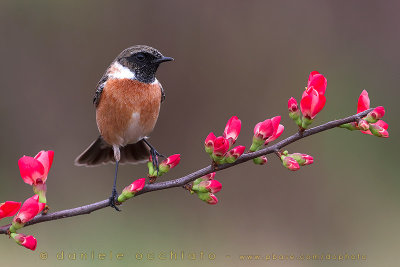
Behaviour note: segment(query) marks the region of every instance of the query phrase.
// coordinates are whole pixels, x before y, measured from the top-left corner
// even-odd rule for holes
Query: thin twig
[[[363,112],[341,119],[332,121],[295,134],[273,145],[257,151],[244,154],[233,163],[218,165],[217,169],[210,165],[180,178],[168,181],[150,184],[146,184],[142,190],[135,195],[135,196],[154,191],[183,186],[190,182],[191,182],[198,178],[215,171],[220,171],[248,161],[257,157],[273,153],[286,146],[301,139],[311,135],[334,128],[340,125],[356,121],[368,114],[368,113],[374,109],[372,108]],[[55,212],[37,216],[26,224],[25,226],[27,226],[39,223],[91,213],[91,212],[108,207],[110,204],[108,199],[94,203],[76,208],[74,208]],[[11,224],[0,227],[0,234],[6,234]]]

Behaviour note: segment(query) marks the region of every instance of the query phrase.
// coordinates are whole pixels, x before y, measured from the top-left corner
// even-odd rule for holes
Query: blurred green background
[[[221,134],[228,119],[236,114],[244,124],[237,144],[250,146],[254,124],[280,114],[285,128],[282,138],[293,134],[297,129],[287,115],[287,100],[292,96],[300,98],[310,71],[318,70],[328,78],[327,103],[313,125],[356,113],[358,95],[364,89],[368,90],[372,106],[384,105],[387,112],[385,119],[389,124],[390,139],[382,139],[342,129],[335,129],[300,141],[288,147],[289,151],[309,153],[315,157],[314,164],[293,173],[283,168],[275,156],[270,156],[266,167],[248,163],[216,173],[223,186],[217,206],[209,206],[180,188],[145,194],[124,204],[120,214],[109,208],[88,215],[34,225],[20,231],[38,238],[38,248],[32,252],[16,245],[4,235],[0,243],[1,266],[29,264],[33,266],[154,266],[258,266],[262,265],[309,266],[398,266],[400,243],[400,185],[396,167],[399,127],[397,123],[400,74],[399,62],[400,32],[399,1],[101,1],[0,1],[1,113],[0,203],[7,200],[22,201],[33,194],[20,178],[17,161],[23,155],[34,155],[43,148],[55,150],[55,160],[49,176],[47,199],[52,211],[75,207],[108,198],[111,190],[114,166],[108,165],[95,168],[75,167],[72,160],[98,136],[92,97],[97,83],[107,66],[122,49],[135,44],[145,44],[158,48],[164,55],[174,57],[176,61],[161,66],[157,74],[166,91],[166,98],[151,142],[164,154],[181,153],[181,164],[160,181],[176,178],[210,164],[203,148],[203,140],[210,131]],[[359,261],[250,261],[240,260],[239,255],[266,255],[271,254],[310,255],[320,253],[365,255],[368,259]],[[120,168],[118,183],[119,190],[134,180],[146,176],[146,165],[125,165]],[[146,259],[146,255],[165,253],[168,258],[171,252],[179,254],[177,260]],[[95,260],[68,259],[68,255],[83,253],[95,254]],[[197,260],[179,259],[181,252],[197,254]],[[107,253],[107,258],[101,261],[97,258],[98,253]],[[124,253],[123,260],[115,260],[116,253]],[[65,254],[63,261],[56,258],[62,250]],[[137,253],[143,253],[143,260],[135,259]],[[40,253],[47,253],[48,259],[40,259]],[[198,259],[203,251],[204,259]]]

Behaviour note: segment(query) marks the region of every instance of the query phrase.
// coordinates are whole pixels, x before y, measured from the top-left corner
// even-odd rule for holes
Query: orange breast
[[[135,143],[152,132],[159,114],[161,98],[161,89],[159,83],[150,84],[142,83],[136,80],[126,79],[109,79],[104,88],[98,105],[96,111],[96,119],[98,128],[104,140],[111,145],[118,145],[123,146],[130,143]]]

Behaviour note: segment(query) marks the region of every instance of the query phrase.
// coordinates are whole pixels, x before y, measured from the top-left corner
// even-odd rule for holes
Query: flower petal
[[[44,172],[45,176],[47,176],[50,169],[51,168],[54,156],[54,151],[45,151],[41,150],[35,157],[35,159],[42,163],[42,164],[44,168]]]
[[[19,159],[18,163],[20,171],[21,176],[25,183],[30,184],[30,185],[35,184],[37,178],[43,178],[44,174],[44,168],[41,162],[31,157],[27,156],[23,156],[23,157]]]
[[[364,111],[370,108],[370,100],[368,94],[369,93],[365,90],[363,90],[360,96],[359,96],[357,109],[357,113],[363,112]]]

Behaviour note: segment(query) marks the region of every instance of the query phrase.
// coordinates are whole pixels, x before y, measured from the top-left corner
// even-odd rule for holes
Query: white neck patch
[[[116,62],[112,64],[108,71],[108,77],[112,78],[121,79],[136,79],[135,74],[128,68],[123,66],[118,62]]]

